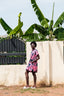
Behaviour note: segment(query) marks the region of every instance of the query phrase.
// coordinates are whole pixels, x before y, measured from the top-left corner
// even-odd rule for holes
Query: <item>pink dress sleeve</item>
[[[38,50],[36,50],[36,56],[39,55]]]

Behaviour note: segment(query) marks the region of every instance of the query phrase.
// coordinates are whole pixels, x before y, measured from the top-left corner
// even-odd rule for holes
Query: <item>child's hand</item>
[[[37,58],[33,60],[32,63],[36,62],[37,60]]]
[[[32,62],[32,63],[35,62],[40,59],[39,54]]]

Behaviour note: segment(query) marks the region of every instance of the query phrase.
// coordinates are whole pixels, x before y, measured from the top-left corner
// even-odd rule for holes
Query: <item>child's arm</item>
[[[35,60],[32,61],[32,63],[40,59],[40,58],[39,54],[38,54]]]

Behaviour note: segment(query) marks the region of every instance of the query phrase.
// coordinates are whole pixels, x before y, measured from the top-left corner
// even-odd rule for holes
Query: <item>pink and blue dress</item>
[[[28,70],[30,72],[37,72],[38,68],[38,62],[36,61],[32,63],[32,61],[36,59],[37,55],[39,55],[38,51],[39,50],[35,49],[31,51],[30,58],[29,62],[26,68],[26,70]]]

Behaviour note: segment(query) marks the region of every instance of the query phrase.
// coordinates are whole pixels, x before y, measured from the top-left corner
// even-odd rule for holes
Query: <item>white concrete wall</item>
[[[21,85],[25,84],[25,77],[24,72],[26,71],[24,71],[26,67],[26,65],[0,65],[0,85],[10,86],[13,85]]]
[[[63,84],[64,82],[64,75],[63,77],[64,71],[63,56],[63,41],[46,41],[42,42],[37,42],[37,46],[38,44],[37,48],[39,52],[40,56],[40,60],[38,62],[38,74],[37,72],[38,81],[43,81],[40,83],[45,83],[46,85],[50,85]],[[30,46],[30,42],[27,42],[27,63],[29,59],[29,55],[31,50]]]
[[[49,52],[50,58],[50,64],[49,62],[50,66],[50,79],[52,83],[52,85],[61,84],[63,84],[64,82],[64,70],[63,57],[63,41],[55,41],[51,42],[50,40],[49,45],[49,50],[50,54]]]
[[[37,79],[37,84],[42,84],[40,85],[46,84],[44,85],[48,85],[52,84],[50,85],[63,84],[64,82],[64,75],[63,77],[64,71],[63,56],[63,41],[43,41],[45,42],[40,41],[42,42],[37,42],[37,46],[36,48],[38,51],[40,55],[40,58],[38,62],[38,66]],[[4,85],[8,86],[13,85],[24,85],[26,84],[25,77],[25,70],[27,65],[23,64],[25,65],[0,65],[0,85]],[[26,45],[26,51],[27,61],[26,61],[28,65],[28,62],[30,58],[31,47],[30,46],[30,42],[27,42]],[[34,84],[33,83],[33,77],[31,73],[29,73],[29,77],[30,85]]]

